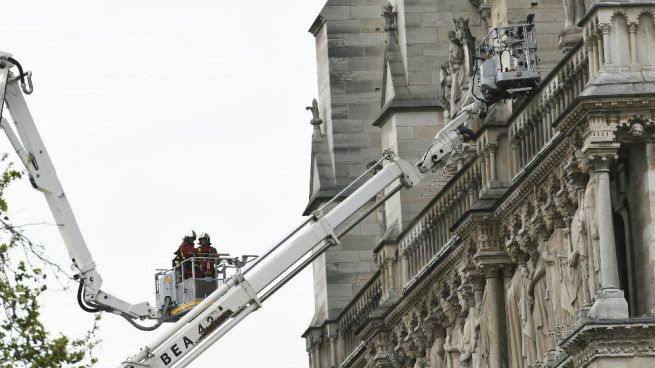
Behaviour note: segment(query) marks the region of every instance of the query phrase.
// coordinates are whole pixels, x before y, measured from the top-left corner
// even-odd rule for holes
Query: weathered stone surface
[[[326,5],[344,8],[331,10],[321,31],[315,26],[321,113],[326,131],[313,137],[313,190],[322,194],[354,177],[385,148],[412,162],[420,158],[440,127],[459,112],[464,99],[473,100],[466,87],[476,46],[491,27],[522,23],[533,13],[543,81],[527,98],[490,105],[486,115],[465,122],[475,135],[453,147],[442,168],[419,185],[396,194],[314,264],[316,314],[305,336],[312,368],[561,367],[655,367],[655,226],[655,52],[655,1],[638,2],[562,0],[395,0],[389,1],[333,0]]]

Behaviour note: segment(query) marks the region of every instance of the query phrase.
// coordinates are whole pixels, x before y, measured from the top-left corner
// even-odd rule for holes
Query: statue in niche
[[[565,19],[565,23],[563,31],[560,34],[558,42],[560,50],[566,52],[578,43],[582,38],[582,29],[576,26],[577,24],[586,13],[584,0],[563,0]]]
[[[462,312],[468,311],[468,315],[464,323],[460,347],[460,367],[466,368],[479,367],[475,363],[474,359],[476,355],[479,320],[479,315],[472,299],[472,294],[469,290],[464,290],[458,294],[460,305]]]
[[[436,332],[435,336],[430,352],[429,360],[430,368],[446,368],[445,359],[445,352],[444,348],[445,338],[445,330],[441,329]]]
[[[595,296],[600,284],[600,257],[598,219],[596,207],[596,193],[597,179],[595,175],[591,175],[586,187],[583,199],[583,204],[582,223],[584,224],[582,228],[588,257],[587,262],[588,285],[589,293],[591,297]]]
[[[586,228],[586,224],[584,218],[584,203],[576,211],[573,216],[567,238],[567,259],[568,267],[564,268],[563,276],[562,307],[570,316],[574,318],[578,309],[583,305],[589,302],[588,297],[588,287],[585,281],[588,277],[588,246],[585,238]]]
[[[564,11],[565,17],[565,30],[578,29],[577,24],[582,18],[584,16],[586,11],[585,6],[585,0],[563,0]]]
[[[553,305],[548,291],[545,260],[540,255],[547,252],[543,249],[546,249],[545,242],[540,242],[538,249],[533,250],[530,258],[533,269],[529,285],[528,294],[533,300],[533,308],[532,312],[534,322],[537,357],[541,359],[553,346],[549,337],[549,332],[554,331],[553,316]]]
[[[457,19],[453,19],[455,26],[455,34],[457,39],[459,40],[462,47],[462,69],[459,78],[459,83],[460,89],[464,91],[468,90],[469,80],[472,75],[472,69],[474,64],[475,48],[475,42],[469,27],[469,20],[461,17]]]
[[[529,276],[525,254],[518,248],[518,244],[512,243],[508,250],[513,262],[517,263],[517,267],[512,278],[509,283],[506,296],[506,309],[508,326],[509,348],[510,355],[509,359],[511,367],[524,368],[536,360],[536,342],[534,324],[528,296]]]
[[[448,326],[446,329],[446,337],[444,343],[445,358],[446,368],[460,368],[460,346],[462,334],[462,327],[461,318],[458,314],[456,303],[444,301],[444,312],[447,318]]]
[[[436,335],[434,341],[430,350],[430,358],[429,356],[430,363],[430,368],[446,368],[446,360],[444,347],[445,341],[445,332],[442,328],[436,332]]]
[[[448,31],[448,37],[450,42],[448,63],[451,74],[451,92],[449,102],[450,100],[450,113],[453,114],[457,109],[457,105],[461,98],[461,79],[462,67],[464,63],[464,51],[462,43],[457,37],[455,31]]]
[[[568,238],[564,239],[562,230],[557,229],[553,233],[550,238],[544,245],[540,258],[545,266],[545,278],[547,293],[553,314],[549,321],[551,328],[550,333],[555,332],[555,326],[571,325],[574,321],[573,319],[574,315],[564,312],[563,301],[562,294],[566,293],[566,288],[563,276],[567,269],[568,265],[564,256],[565,252],[564,245]],[[556,341],[551,338],[551,344],[554,348]]]
[[[475,368],[485,368],[489,367],[489,329],[490,329],[498,325],[497,321],[492,321],[493,317],[489,316],[487,311],[492,310],[495,306],[487,306],[487,293],[484,292],[481,300],[479,306],[476,306],[477,312],[479,316],[477,328],[477,339],[478,341],[473,363]]]

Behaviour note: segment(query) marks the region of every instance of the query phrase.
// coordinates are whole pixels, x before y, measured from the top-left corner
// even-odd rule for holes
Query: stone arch
[[[653,50],[653,45],[655,45],[655,25],[652,12],[644,11],[638,17],[636,40],[636,48],[637,62],[641,65],[655,65],[655,50]]]
[[[611,55],[610,63],[616,66],[630,66],[630,54],[629,47],[613,47],[611,46],[625,45],[629,45],[629,30],[627,16],[619,11],[612,16],[610,26],[610,32],[609,32],[611,52],[607,53],[607,49],[605,53]]]

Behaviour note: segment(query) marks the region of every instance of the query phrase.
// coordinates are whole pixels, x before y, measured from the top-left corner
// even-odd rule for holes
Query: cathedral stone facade
[[[470,102],[470,78],[475,72],[476,46],[493,27],[525,23],[528,14],[534,14],[542,79],[528,97],[494,103],[485,116],[466,122],[476,137],[457,146],[441,170],[416,187],[399,192],[313,263],[316,314],[304,334],[310,368],[573,367],[655,367],[655,0],[329,0],[309,30],[315,36],[319,94],[311,107],[313,126],[309,214],[338,193],[389,149],[408,161],[418,160],[440,128]]]

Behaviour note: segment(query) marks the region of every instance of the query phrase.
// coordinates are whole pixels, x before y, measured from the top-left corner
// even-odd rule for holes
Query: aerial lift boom
[[[474,133],[464,124],[487,108],[485,101],[479,100],[462,108],[436,135],[430,147],[415,166],[386,150],[382,158],[354,182],[317,210],[299,226],[242,272],[238,272],[187,312],[164,333],[119,366],[123,368],[152,367],[185,367],[244,318],[261,307],[261,304],[331,246],[339,243],[339,239],[368,215],[402,189],[414,186],[423,180],[425,174],[440,167],[454,148],[462,139],[471,138]],[[52,212],[79,278],[81,294],[77,295],[81,306],[88,311],[102,310],[120,315],[128,319],[155,319],[159,321],[155,327],[165,321],[167,306],[154,308],[147,303],[130,304],[101,290],[102,280],[75,219],[73,212],[55,172],[54,167],[41,139],[25,102],[24,95],[32,93],[31,73],[23,71],[21,65],[9,54],[0,52],[0,124],[27,170],[33,186],[44,194]],[[527,82],[521,78],[522,71],[505,71],[490,73],[478,83],[482,86],[489,86],[495,99],[502,91],[511,90],[510,96],[529,92],[538,80],[538,75],[530,75]],[[495,36],[496,43],[511,50],[517,39],[533,39],[534,26],[523,26],[520,32],[505,28],[501,36]],[[2,109],[5,103],[15,126],[15,132],[8,120],[2,118]],[[354,184],[364,181],[353,193],[343,198]],[[375,171],[384,161],[388,162],[369,179],[363,181],[369,173]],[[495,52],[499,65],[504,52]],[[523,53],[517,53],[516,64],[521,62]],[[525,42],[531,50],[536,49],[536,44]],[[14,75],[9,69],[18,68],[18,74]]]
[[[387,150],[378,164],[389,161],[383,168],[328,212],[324,212],[330,203],[325,205],[245,271],[234,276],[185,315],[167,331],[120,366],[124,368],[185,366],[249,314],[258,309],[265,300],[331,246],[339,243],[339,239],[366,216],[401,189],[414,186],[423,179],[423,174],[448,155],[459,136],[454,130],[474,114],[468,109],[450,122],[436,137],[431,148],[418,165],[413,165]],[[0,101],[4,99],[15,126],[15,131],[7,119],[2,118],[0,124],[27,170],[33,186],[44,194],[60,231],[84,290],[83,301],[87,306],[135,319],[149,318],[163,320],[164,311],[151,307],[149,303],[129,304],[101,290],[102,281],[47,152],[25,102],[24,94],[31,94],[31,75],[20,68],[16,76],[9,70],[20,64],[8,54],[0,54]],[[386,193],[372,205],[361,210],[381,193]],[[360,179],[379,166],[374,164]],[[356,213],[355,220],[347,222]]]
[[[102,279],[77,223],[74,214],[55,171],[53,164],[36,127],[25,101],[23,93],[28,94],[32,92],[31,72],[24,73],[19,63],[8,54],[0,52],[0,102],[0,122],[1,126],[26,169],[33,187],[43,193],[49,206],[71,259],[80,279],[80,287],[84,289],[83,298],[90,305],[89,310],[104,310],[133,319],[161,319],[161,313],[147,303],[131,304],[101,290]],[[15,133],[8,120],[2,117],[2,110],[5,103],[16,128]],[[9,70],[15,66],[19,70],[16,76]]]

